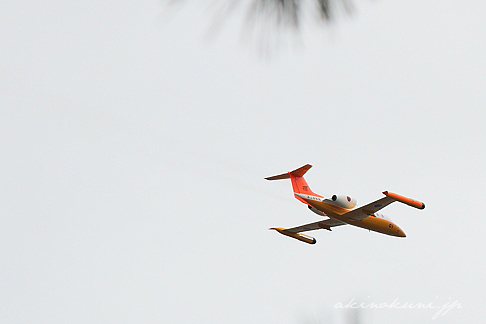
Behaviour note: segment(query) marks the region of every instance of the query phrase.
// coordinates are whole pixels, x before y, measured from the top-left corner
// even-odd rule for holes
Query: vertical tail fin
[[[308,164],[291,172],[289,172],[289,173],[291,180],[294,193],[301,193],[314,194],[303,177],[308,170],[312,167],[312,166]]]
[[[307,164],[293,171],[286,173],[270,177],[265,178],[266,180],[270,180],[291,179],[293,190],[294,193],[307,194],[319,197],[322,197],[311,190],[303,176],[304,176],[307,171],[312,167],[310,164]],[[299,200],[307,204],[301,197],[294,196]]]

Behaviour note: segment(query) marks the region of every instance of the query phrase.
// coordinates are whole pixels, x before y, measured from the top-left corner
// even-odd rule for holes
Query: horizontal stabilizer
[[[265,178],[267,180],[276,180],[285,179],[289,179],[290,177],[289,173],[284,173],[284,174],[273,176]]]
[[[286,173],[278,175],[265,178],[267,180],[272,180],[289,179],[290,177],[290,175],[297,177],[303,177],[306,172],[313,166],[309,164],[307,164],[293,171]]]

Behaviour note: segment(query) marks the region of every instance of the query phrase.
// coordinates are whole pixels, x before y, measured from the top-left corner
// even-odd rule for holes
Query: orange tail
[[[312,166],[309,164],[301,167],[293,171],[286,173],[270,177],[265,178],[266,180],[270,180],[291,179],[293,189],[294,193],[307,194],[319,197],[322,197],[311,190],[303,176]],[[301,198],[295,195],[296,199],[306,204],[309,204]]]

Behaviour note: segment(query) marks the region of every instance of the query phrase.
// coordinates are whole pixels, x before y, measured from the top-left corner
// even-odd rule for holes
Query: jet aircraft
[[[377,212],[388,205],[396,201],[400,202],[419,209],[424,209],[426,204],[388,191],[383,191],[384,197],[361,207],[354,209],[357,203],[355,199],[345,195],[333,195],[329,200],[311,190],[303,176],[312,166],[308,164],[290,172],[265,178],[267,180],[271,180],[290,179],[292,184],[295,198],[307,205],[310,210],[320,216],[326,217],[327,219],[287,229],[278,227],[274,228],[269,228],[277,231],[282,234],[296,239],[306,243],[314,244],[318,241],[314,238],[301,232],[321,229],[325,229],[329,231],[334,227],[348,224],[388,235],[400,237],[407,237],[402,229],[394,223],[387,217]]]

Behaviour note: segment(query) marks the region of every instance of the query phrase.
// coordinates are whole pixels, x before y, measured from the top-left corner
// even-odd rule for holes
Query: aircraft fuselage
[[[330,217],[334,218],[351,225],[392,236],[402,237],[406,237],[406,236],[402,229],[391,221],[377,217],[372,214],[362,220],[357,220],[346,217],[345,213],[349,212],[350,210],[335,205],[331,203],[325,202],[328,200],[321,198],[308,195],[297,195],[301,198],[314,207]]]

